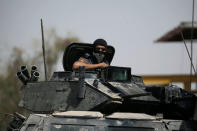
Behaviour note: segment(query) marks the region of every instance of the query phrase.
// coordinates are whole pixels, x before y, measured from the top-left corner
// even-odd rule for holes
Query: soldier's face
[[[100,53],[98,52],[102,53],[106,53],[107,50],[106,50],[105,46],[99,45],[97,45],[96,48],[96,52]]]
[[[105,46],[99,45],[97,45],[95,49],[95,52],[93,52],[94,57],[96,58],[98,63],[104,62],[103,61],[104,59],[106,54],[106,50]]]

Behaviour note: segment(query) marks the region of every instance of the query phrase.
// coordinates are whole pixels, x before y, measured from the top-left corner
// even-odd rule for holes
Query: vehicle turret
[[[177,118],[188,119],[193,117],[196,98],[193,94],[185,91],[179,88],[170,86],[161,87],[161,86],[156,87],[156,86],[149,87],[143,84],[143,82],[140,76],[136,76],[131,74],[131,68],[125,67],[110,66],[106,68],[86,71],[84,67],[80,67],[80,69],[76,71],[72,71],[72,66],[75,61],[86,52],[90,53],[93,49],[92,44],[76,43],[71,43],[65,50],[63,60],[63,66],[66,71],[58,72],[54,72],[50,80],[48,81],[38,81],[40,82],[29,81],[24,84],[22,88],[23,94],[22,100],[21,100],[19,105],[24,108],[32,111],[36,113],[50,113],[58,111],[99,111],[105,114],[108,114],[119,111],[120,112],[131,112],[153,114],[163,114],[167,118]],[[107,58],[110,64],[111,63],[115,50],[112,46],[108,46],[108,51]]]

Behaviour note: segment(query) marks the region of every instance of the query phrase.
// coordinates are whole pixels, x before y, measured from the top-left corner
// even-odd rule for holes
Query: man
[[[94,46],[93,53],[91,54],[87,53],[83,55],[85,56],[80,57],[78,61],[74,62],[73,66],[73,70],[75,70],[79,69],[80,66],[84,66],[86,70],[94,69],[99,68],[103,68],[109,66],[109,62],[106,60],[107,48],[107,42],[103,39],[98,39],[94,41],[93,46]]]

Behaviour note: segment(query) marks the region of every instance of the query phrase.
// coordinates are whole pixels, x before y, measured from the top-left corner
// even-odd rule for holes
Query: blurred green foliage
[[[6,65],[5,63],[5,69],[1,72],[0,70],[0,131],[1,131],[5,130],[8,124],[12,119],[12,115],[14,112],[18,112],[22,114],[27,117],[30,112],[18,107],[18,104],[21,96],[22,96],[20,88],[22,84],[18,78],[16,76],[17,70],[18,72],[21,65],[27,65],[29,69],[32,65],[36,65],[38,68],[42,77],[41,80],[43,80],[44,74],[43,59],[41,42],[37,40],[33,42],[34,46],[39,45],[41,45],[31,49],[31,53],[32,51],[34,55],[30,55],[25,51],[30,50],[30,49],[23,49],[20,47],[14,47],[8,59],[9,60]],[[80,41],[78,37],[69,35],[68,37],[64,38],[61,37],[57,35],[56,31],[54,29],[50,29],[49,31],[48,29],[45,39],[45,45],[46,59],[48,78],[49,78],[54,70],[55,67],[60,56],[68,44],[74,42],[78,42]]]

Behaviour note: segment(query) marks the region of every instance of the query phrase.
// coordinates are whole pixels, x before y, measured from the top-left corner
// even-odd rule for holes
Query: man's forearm
[[[101,66],[100,62],[99,64],[88,64],[80,62],[75,62],[73,65],[73,70],[75,70],[79,69],[80,66],[84,66],[86,70],[93,69],[101,67]]]

